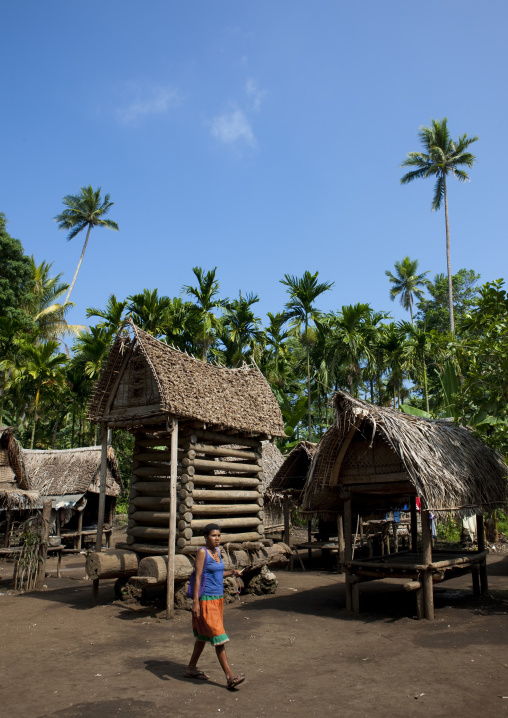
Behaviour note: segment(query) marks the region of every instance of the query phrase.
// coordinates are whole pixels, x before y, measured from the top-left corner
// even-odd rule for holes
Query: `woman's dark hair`
[[[214,523],[209,523],[211,524],[206,525],[203,531],[205,537],[208,537],[212,531],[216,530],[220,531],[220,527],[218,524]]]

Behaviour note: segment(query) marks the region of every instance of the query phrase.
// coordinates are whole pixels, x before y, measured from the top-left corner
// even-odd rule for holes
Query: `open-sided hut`
[[[256,365],[227,369],[198,360],[154,338],[129,322],[130,332],[123,331],[117,336],[91,401],[89,416],[92,421],[115,427],[122,427],[135,434],[135,442],[127,543],[132,551],[150,554],[168,554],[168,538],[174,529],[177,552],[189,552],[204,544],[203,529],[211,520],[221,525],[223,544],[252,542],[263,538],[263,472],[262,441],[285,435],[281,412],[266,380]]]
[[[22,454],[21,447],[15,438],[11,428],[5,427],[0,427],[0,521],[1,545],[5,547],[9,546],[11,528],[14,520],[23,518],[26,512],[39,505],[41,496],[35,491],[29,490]]]
[[[334,398],[336,417],[334,425],[326,432],[319,445],[306,483],[302,505],[304,511],[327,518],[343,516],[348,607],[358,611],[358,586],[361,581],[392,576],[412,578],[405,588],[417,591],[419,615],[433,616],[432,584],[462,571],[472,571],[475,590],[479,590],[478,573],[485,591],[486,585],[485,551],[482,514],[506,503],[508,468],[498,454],[484,444],[470,431],[447,420],[430,420],[401,413],[390,408],[378,407],[338,391]],[[410,553],[401,552],[374,559],[352,561],[352,527],[353,513],[362,514],[376,509],[387,510],[400,507],[408,502],[412,509],[412,547]],[[479,526],[479,552],[433,554],[429,520],[429,512],[439,515],[463,516],[477,513]],[[421,498],[422,516],[422,552],[416,549],[416,496]]]
[[[269,516],[274,529],[284,530],[285,541],[289,541],[290,503],[299,503],[300,497],[303,490],[311,462],[316,450],[317,444],[307,441],[301,441],[293,448],[280,465],[272,480],[267,487],[265,495],[265,515]]]
[[[93,446],[63,450],[36,450],[22,449],[22,456],[29,488],[40,497],[40,505],[43,498],[50,498],[55,511],[57,532],[64,538],[72,539],[76,550],[82,547],[83,536],[93,540],[97,530],[100,468],[101,464],[101,446]],[[109,445],[107,454],[106,489],[105,487],[107,524],[106,535],[108,540],[112,528],[116,499],[121,491],[121,481],[114,449]]]

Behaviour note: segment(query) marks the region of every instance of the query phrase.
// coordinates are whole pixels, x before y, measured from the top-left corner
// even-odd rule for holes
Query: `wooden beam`
[[[410,506],[411,528],[410,527],[411,534],[411,551],[416,554],[418,550],[418,534],[417,519],[416,500],[416,496],[410,496]]]
[[[339,575],[344,572],[345,552],[344,530],[343,521],[343,515],[339,514],[337,518],[338,542],[337,565]]]
[[[422,539],[423,559],[423,564],[427,566],[426,570],[422,571],[421,579],[423,588],[424,610],[425,618],[429,620],[434,620],[434,614],[433,589],[432,573],[430,566],[432,563],[432,537],[429,512],[426,509],[426,503],[422,497],[421,510]]]
[[[481,552],[486,550],[486,546],[483,514],[476,514],[477,524],[477,535],[478,551]],[[481,595],[486,595],[488,592],[488,580],[486,562],[486,558],[482,558],[480,565],[479,573],[480,583],[480,589]]]
[[[176,511],[177,489],[177,473],[178,451],[178,420],[173,417],[172,422],[171,447],[171,460],[170,493],[169,528],[168,551],[167,585],[166,602],[166,618],[171,619],[174,615],[174,569],[175,557],[176,535]]]

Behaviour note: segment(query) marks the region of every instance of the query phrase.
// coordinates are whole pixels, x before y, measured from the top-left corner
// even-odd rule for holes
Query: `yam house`
[[[390,577],[407,579],[404,588],[415,593],[418,617],[434,618],[433,584],[466,572],[472,572],[474,593],[487,591],[486,554],[482,515],[506,504],[508,468],[499,455],[480,441],[473,433],[446,420],[430,420],[401,413],[390,408],[380,408],[338,391],[334,398],[336,414],[334,425],[326,432],[318,446],[305,486],[302,508],[307,513],[338,521],[340,543],[343,525],[347,608],[359,612],[359,587],[361,582]],[[388,511],[401,508],[406,504],[411,505],[411,549],[375,558],[354,560],[352,536],[359,517],[375,511]],[[478,551],[433,551],[429,517],[431,513],[438,517],[478,515]],[[421,503],[421,546],[417,539],[417,497]]]
[[[239,549],[264,539],[263,508],[263,471],[262,442],[285,435],[281,412],[266,380],[256,366],[227,369],[198,360],[154,338],[130,322],[127,331],[121,331],[115,341],[91,401],[88,418],[105,426],[124,428],[135,435],[127,543],[123,548],[142,554],[171,556],[173,552],[191,554],[205,543],[203,528],[211,521],[221,526],[223,544],[235,544]]]
[[[28,484],[31,490],[40,496],[39,509],[42,505],[43,499],[52,499],[52,521],[56,535],[71,543],[75,551],[80,551],[84,544],[95,540],[97,531],[99,494],[99,485],[101,462],[101,446],[93,446],[61,450],[38,450],[22,449],[22,456]],[[115,454],[113,449],[110,445],[107,450],[105,497],[106,542],[108,546],[113,524],[116,500],[120,493],[122,486]]]

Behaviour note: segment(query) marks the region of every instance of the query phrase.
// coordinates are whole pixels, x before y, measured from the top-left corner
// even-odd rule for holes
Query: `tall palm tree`
[[[87,232],[81,255],[72,281],[65,299],[65,305],[69,300],[85,253],[91,230],[94,226],[106,227],[115,231],[119,230],[118,224],[112,220],[104,218],[114,203],[110,201],[110,194],[105,194],[103,201],[100,196],[101,187],[94,191],[91,185],[80,188],[80,194],[65,196],[62,201],[66,208],[63,212],[54,217],[60,229],[70,230],[67,237],[68,242],[87,227]]]
[[[453,304],[453,295],[450,250],[450,241],[446,176],[451,173],[455,178],[463,182],[469,178],[463,167],[471,168],[476,160],[474,155],[466,151],[471,144],[478,140],[477,136],[470,138],[465,134],[456,142],[451,139],[447,125],[447,117],[440,120],[431,120],[431,127],[420,126],[419,136],[425,151],[408,153],[401,166],[413,168],[401,178],[401,184],[407,184],[416,179],[431,177],[436,177],[432,207],[433,211],[439,210],[444,200],[445,216],[446,246],[449,299],[450,329],[453,336],[455,330]]]
[[[421,288],[426,286],[425,276],[428,271],[417,275],[418,264],[418,260],[412,260],[407,256],[400,262],[396,260],[395,265],[396,275],[392,274],[389,270],[385,270],[385,274],[389,277],[390,282],[392,286],[390,290],[390,298],[393,302],[396,297],[400,295],[400,303],[406,311],[409,309],[412,323],[414,325],[413,307],[415,298],[419,300],[423,298],[423,292]]]
[[[194,308],[194,312],[199,328],[199,335],[196,340],[201,346],[202,356],[202,360],[206,361],[207,354],[209,347],[213,344],[217,332],[220,331],[221,325],[220,319],[214,314],[213,309],[224,308],[228,301],[218,299],[219,287],[219,282],[216,278],[216,274],[217,266],[212,270],[206,272],[200,267],[194,267],[192,270],[198,282],[198,286],[184,285],[182,289],[188,295],[194,297],[195,301]]]
[[[301,278],[286,274],[280,282],[287,288],[290,299],[285,306],[287,319],[292,319],[295,327],[301,332],[302,324],[304,328],[303,337],[306,351],[307,367],[307,389],[308,411],[308,440],[312,441],[311,434],[312,424],[311,407],[310,349],[309,334],[309,319],[315,319],[319,314],[314,305],[315,300],[322,294],[333,287],[334,282],[328,282],[318,283],[317,278],[319,273],[312,274],[307,270]]]
[[[158,296],[158,289],[150,290],[145,288],[142,293],[128,296],[129,303],[127,307],[128,312],[132,314],[133,321],[145,331],[158,338],[165,333],[172,300],[166,296]]]
[[[222,357],[228,367],[240,366],[242,362],[251,358],[256,348],[262,347],[265,340],[265,335],[261,327],[261,319],[254,314],[252,306],[260,300],[257,294],[249,293],[244,297],[240,291],[239,298],[229,302],[225,308],[220,336],[225,351],[221,352]]]

